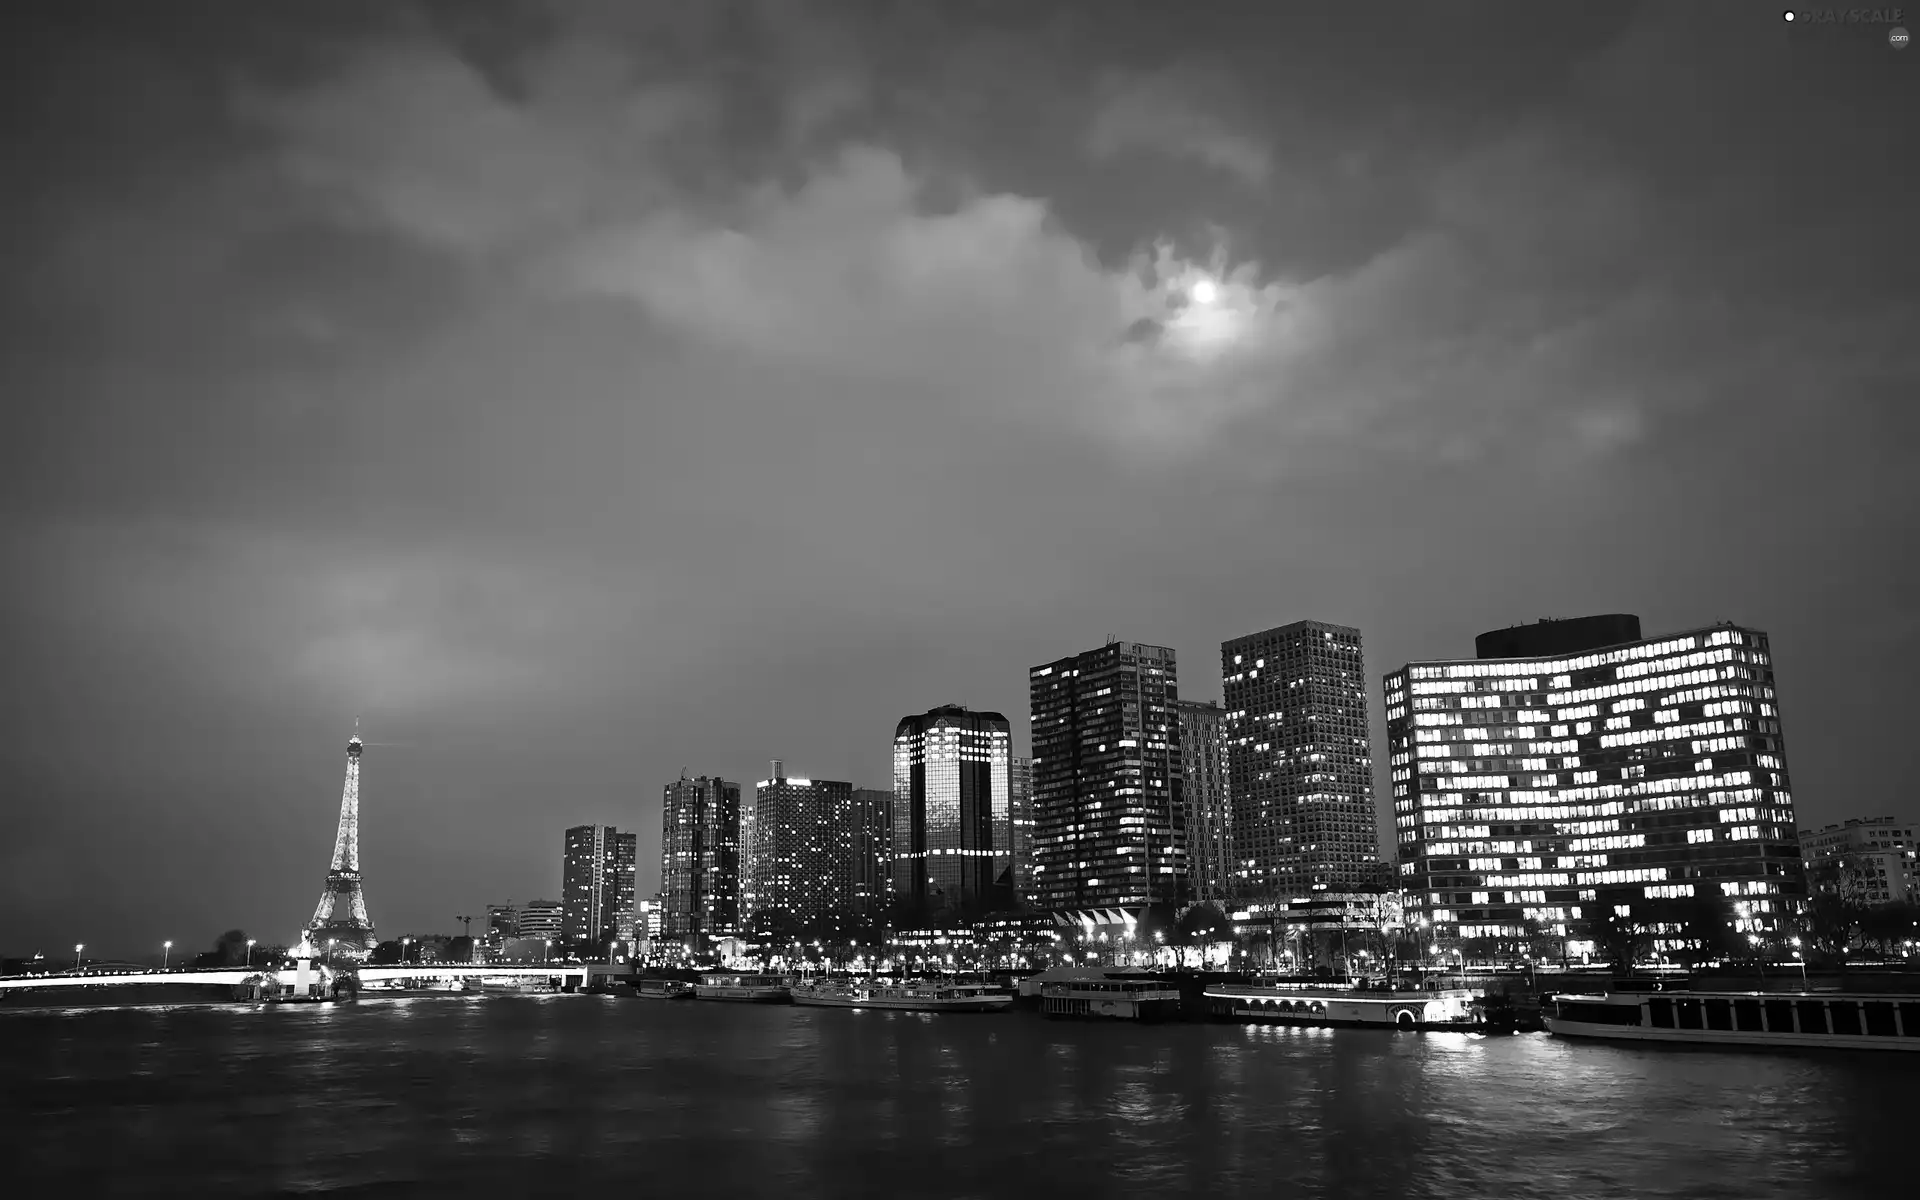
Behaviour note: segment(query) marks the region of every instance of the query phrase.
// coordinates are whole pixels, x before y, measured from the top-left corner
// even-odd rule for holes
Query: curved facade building
[[[1724,624],[1651,639],[1612,640],[1639,627],[1637,619],[1614,617],[1554,622],[1482,636],[1481,649],[1557,647],[1527,656],[1414,662],[1384,677],[1396,831],[1408,907],[1427,915],[1439,934],[1464,938],[1583,937],[1600,921],[1631,919],[1664,951],[1687,950],[1704,905],[1725,916],[1741,938],[1776,938],[1805,891],[1767,636],[1755,630]]]
[[[945,705],[899,721],[894,738],[894,806],[891,854],[893,899],[917,917],[942,909],[974,914],[996,906],[996,885],[1011,867],[1012,829],[1010,817],[1010,724],[1003,714]]]

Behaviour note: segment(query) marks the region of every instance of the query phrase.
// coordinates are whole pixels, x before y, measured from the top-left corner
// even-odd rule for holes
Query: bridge
[[[415,963],[390,965],[341,966],[334,974],[357,976],[362,987],[376,990],[421,988],[472,983],[510,988],[546,978],[561,990],[584,988],[594,977],[631,973],[601,964],[534,964]],[[251,986],[293,975],[292,968],[254,968],[69,971],[40,975],[0,977],[0,995],[32,990],[140,985]]]

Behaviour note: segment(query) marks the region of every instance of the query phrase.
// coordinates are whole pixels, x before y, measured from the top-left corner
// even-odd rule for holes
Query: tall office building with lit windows
[[[620,834],[613,826],[585,825],[566,830],[563,861],[563,898],[562,937],[568,944],[631,938],[635,913],[637,834]]]
[[[1690,918],[1704,903],[1724,912],[1739,933],[1764,940],[1778,934],[1805,892],[1767,635],[1729,624],[1643,639],[1637,616],[1609,615],[1543,622],[1485,634],[1476,641],[1477,659],[1414,662],[1384,677],[1400,870],[1409,908],[1425,912],[1440,934],[1470,938],[1520,937],[1529,928],[1575,938],[1616,913],[1655,933],[1656,949],[1683,949]]]
[[[1221,647],[1227,760],[1239,894],[1242,898],[1283,901],[1324,892],[1349,893],[1378,884],[1379,852],[1361,632],[1357,628],[1306,620],[1225,641]]]
[[[1173,703],[1178,733],[1185,801],[1189,869],[1192,897],[1200,902],[1220,902],[1233,898],[1236,867],[1232,847],[1231,799],[1227,786],[1224,708],[1216,702],[1180,700]]]
[[[661,846],[662,936],[672,939],[727,937],[738,931],[740,884],[740,816],[741,794],[739,785],[713,777],[688,778],[685,774],[664,789]]]
[[[942,909],[972,916],[993,907],[994,886],[1011,867],[1010,784],[1010,725],[1003,714],[945,705],[898,721],[893,742],[894,785],[893,894],[912,921]]]
[[[1013,893],[1020,907],[1033,907],[1036,902],[1033,884],[1033,858],[1032,761],[1030,757],[1016,755],[1010,758],[1009,787],[1009,818]]]
[[[753,932],[761,934],[787,932],[833,937],[851,922],[851,828],[852,790],[851,783],[785,776],[783,762],[774,759],[770,778],[757,783],[750,830],[743,821],[743,836],[749,837],[752,886],[748,921]]]
[[[1173,705],[1178,698],[1176,656],[1170,648],[1115,641],[1102,647],[1030,669],[1034,884],[1038,907],[1056,909],[1179,903],[1187,893],[1185,806]]]

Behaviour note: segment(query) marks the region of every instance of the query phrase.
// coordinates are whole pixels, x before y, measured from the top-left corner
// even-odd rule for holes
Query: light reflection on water
[[[12,1180],[59,1181],[68,1193],[237,1195],[381,1186],[411,1195],[536,1194],[607,1183],[693,1189],[719,1196],[967,1196],[1132,1194],[1234,1196],[1826,1197],[1900,1194],[1918,1056],[1810,1055],[1625,1049],[1526,1036],[1421,1035],[1243,1026],[1052,1023],[1027,1014],[953,1016],[574,997],[378,997],[338,1006],[0,1010],[0,1127],[10,1131]]]

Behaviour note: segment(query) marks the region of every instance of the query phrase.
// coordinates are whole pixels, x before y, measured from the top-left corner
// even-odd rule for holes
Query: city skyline
[[[1770,635],[1802,824],[1920,813],[1879,749],[1899,742],[1920,647],[1916,589],[1915,364],[1899,350],[1920,311],[1898,242],[1914,168],[1893,113],[1914,59],[1795,50],[1775,13],[1641,4],[1515,20],[1488,10],[1404,13],[1384,41],[1378,13],[1191,15],[1170,6],[889,6],[886,15],[794,5],[351,6],[60,6],[21,20],[1,118],[25,186],[0,199],[11,272],[0,284],[0,371],[17,416],[1,473],[10,797],[0,856],[0,950],[88,943],[131,954],[232,929],[286,942],[312,910],[339,812],[339,742],[362,715],[361,868],[378,930],[444,930],[502,897],[556,896],[558,831],[587,823],[638,831],[642,895],[658,889],[661,784],[681,770],[754,781],[772,755],[863,789],[888,787],[891,723],[950,697],[1008,714],[1014,754],[1031,750],[1023,672],[1116,633],[1179,653],[1184,699],[1223,699],[1210,662],[1223,639],[1311,616],[1365,630],[1371,669],[1456,653],[1475,633],[1552,615],[1635,611],[1655,635],[1730,620]],[[1380,694],[1367,687],[1376,797],[1388,796]]]

